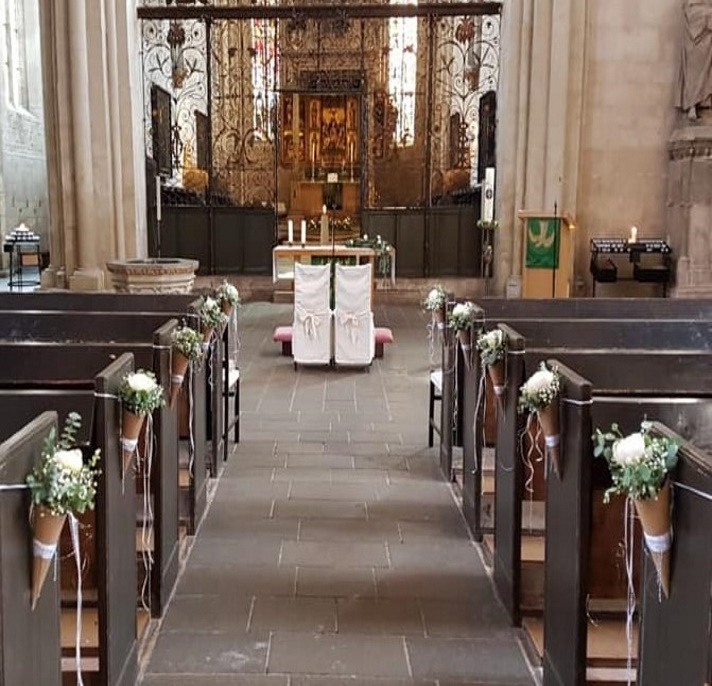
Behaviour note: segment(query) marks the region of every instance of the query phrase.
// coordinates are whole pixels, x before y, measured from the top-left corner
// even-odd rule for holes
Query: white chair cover
[[[331,320],[332,314],[330,308],[330,265],[321,265],[315,266],[296,263],[294,277],[294,317],[292,331],[292,347],[294,362],[301,364],[328,364],[331,359]]]
[[[334,356],[336,364],[351,365],[370,365],[375,355],[375,331],[371,306],[372,284],[372,275],[371,264],[357,266],[348,266],[336,265],[335,278],[334,341]]]

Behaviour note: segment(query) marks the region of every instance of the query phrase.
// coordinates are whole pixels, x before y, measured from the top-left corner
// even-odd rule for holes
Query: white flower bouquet
[[[165,402],[163,390],[158,384],[155,375],[149,371],[140,370],[126,374],[119,387],[118,394],[122,404],[122,431],[121,442],[123,458],[124,472],[128,467],[138,444],[138,437],[146,416],[162,406]]]
[[[33,558],[32,609],[36,606],[62,531],[67,515],[71,513],[81,513],[94,508],[97,486],[96,478],[99,473],[97,466],[101,451],[95,450],[90,459],[85,463],[81,449],[75,447],[77,433],[81,426],[81,415],[73,412],[68,415],[59,438],[53,428],[46,438],[39,463],[25,479],[31,494],[33,527]]]
[[[445,314],[447,299],[447,294],[444,288],[440,284],[436,284],[429,292],[423,304],[425,310],[431,312],[433,321],[441,331],[445,328]]]
[[[449,325],[456,333],[465,357],[468,368],[470,367],[470,357],[472,348],[471,341],[471,335],[472,329],[478,319],[478,308],[470,301],[456,304],[449,316],[448,321]]]
[[[559,456],[559,445],[560,441],[558,421],[558,402],[561,383],[559,374],[556,368],[549,369],[543,361],[539,368],[520,388],[518,407],[520,413],[537,414],[539,423],[545,436],[545,444],[547,453],[552,459],[553,468],[557,475],[560,474]]]
[[[202,354],[202,336],[191,327],[185,325],[175,329],[173,333],[172,342],[172,365],[171,386],[170,405],[172,407],[183,383],[186,370],[187,370],[189,363],[198,361]]]
[[[506,352],[506,337],[503,331],[498,327],[487,332],[481,331],[476,341],[476,346],[479,352],[482,364],[487,367],[488,373],[492,382],[494,391],[498,397],[503,395],[504,391],[505,376],[504,371],[504,360]]]
[[[198,311],[203,329],[203,339],[206,343],[210,340],[213,330],[222,328],[227,321],[227,316],[223,311],[220,302],[216,299],[210,296],[206,296],[202,298]]]
[[[606,433],[597,428],[592,438],[594,445],[594,456],[606,458],[613,484],[604,492],[604,501],[608,503],[612,495],[623,494],[632,499],[641,522],[647,547],[651,553],[658,575],[658,580],[666,598],[669,594],[669,560],[672,537],[670,512],[671,496],[668,475],[677,463],[679,446],[672,440],[662,437],[654,437],[650,435],[651,423],[642,422],[640,431],[624,436],[616,423]]]
[[[226,281],[224,281],[218,288],[216,292],[217,299],[220,304],[222,310],[228,318],[232,312],[233,308],[239,305],[239,293],[237,288],[233,285]]]

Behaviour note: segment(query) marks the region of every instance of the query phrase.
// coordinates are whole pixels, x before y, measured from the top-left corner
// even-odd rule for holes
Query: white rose
[[[641,461],[645,455],[645,443],[643,435],[639,432],[637,432],[618,440],[612,445],[612,452],[613,460],[622,466],[631,465]]]
[[[553,372],[547,369],[540,369],[529,378],[525,385],[525,392],[530,395],[534,395],[550,387],[554,380],[554,376]]]
[[[461,303],[454,306],[452,313],[453,317],[465,316],[469,315],[469,308],[467,303]]]
[[[80,449],[73,449],[71,450],[58,450],[54,455],[55,461],[64,469],[71,472],[78,472],[82,470],[83,462],[82,453]]]
[[[206,309],[213,309],[217,308],[217,301],[211,297],[206,297],[204,304]]]
[[[139,392],[150,391],[156,386],[156,382],[148,375],[142,372],[138,372],[131,374],[128,378],[128,386],[134,391]]]

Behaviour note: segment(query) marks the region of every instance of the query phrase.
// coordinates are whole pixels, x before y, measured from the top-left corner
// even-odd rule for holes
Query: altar
[[[382,251],[373,248],[341,245],[305,244],[285,244],[274,247],[273,252],[273,283],[283,280],[294,280],[294,262],[305,264],[323,264],[332,260],[347,264],[371,264],[374,281],[374,288],[378,281],[391,286],[395,286],[396,262],[396,252],[394,247],[390,245]]]

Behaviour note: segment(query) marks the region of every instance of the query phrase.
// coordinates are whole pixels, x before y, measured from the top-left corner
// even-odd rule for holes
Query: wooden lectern
[[[570,297],[572,289],[574,260],[574,223],[568,216],[541,212],[519,211],[519,217],[522,222],[523,238],[523,255],[522,298],[561,298]]]

